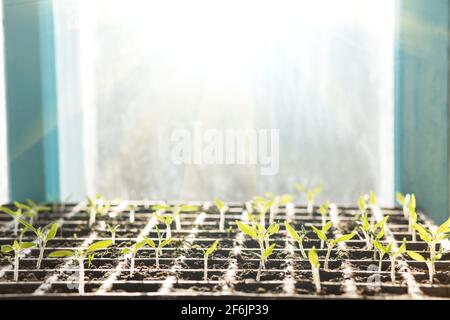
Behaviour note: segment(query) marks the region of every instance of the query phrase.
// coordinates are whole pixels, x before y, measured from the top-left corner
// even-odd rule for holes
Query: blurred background
[[[325,185],[320,201],[329,199],[340,204],[354,204],[360,194],[374,189],[382,205],[393,206],[395,191],[417,192],[419,205],[438,220],[448,215],[448,28],[449,4],[447,0],[245,0],[184,0],[3,0],[3,38],[0,91],[0,202],[30,198],[40,200],[81,199],[87,194],[100,193],[109,198],[183,200],[208,200],[217,195],[228,201],[242,201],[264,192],[295,193],[294,182],[301,182],[308,186]],[[261,176],[259,164],[198,164],[176,165],[171,158],[171,134],[178,129],[191,130],[197,120],[206,129],[275,129],[279,131],[279,170],[275,175]]]

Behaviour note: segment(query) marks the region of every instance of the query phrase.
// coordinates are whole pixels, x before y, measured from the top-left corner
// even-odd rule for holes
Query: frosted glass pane
[[[293,185],[297,180],[313,186],[323,180],[325,185],[323,197],[343,204],[355,202],[360,193],[375,189],[384,204],[392,204],[393,190],[393,69],[394,1],[389,0],[211,1],[98,0],[89,4],[74,0],[57,4],[59,80],[73,79],[73,64],[79,68],[78,87],[59,88],[66,103],[79,105],[82,124],[82,155],[69,155],[71,150],[65,150],[67,162],[82,157],[85,192],[102,192],[110,197],[180,199],[211,199],[216,194],[228,200],[246,200],[256,194],[269,191],[278,193],[293,192]],[[215,129],[222,133],[228,129],[279,130],[279,169],[275,175],[262,175],[259,164],[176,165],[171,157],[174,146],[171,136],[177,129],[185,129],[192,133],[196,122],[205,129]],[[65,133],[66,138],[74,140],[74,134]]]

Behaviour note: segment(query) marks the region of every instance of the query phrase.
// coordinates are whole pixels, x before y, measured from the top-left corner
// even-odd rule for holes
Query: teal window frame
[[[417,196],[419,206],[437,222],[442,222],[449,217],[449,99],[449,2],[445,0],[403,0],[398,2],[397,11],[397,18],[395,71],[395,189],[404,193],[410,193],[414,192]]]
[[[8,171],[9,184],[9,198],[15,200],[22,201],[28,198],[42,201],[59,198],[59,172],[58,149],[57,114],[57,94],[55,78],[55,57],[52,0],[3,0],[5,52],[5,67]]]
[[[449,5],[447,0],[416,0],[397,0],[397,19],[395,66],[395,149],[395,189],[404,193],[416,192],[420,205],[435,221],[442,221],[449,216],[449,125],[449,99],[448,94],[449,56],[448,51]],[[9,195],[11,199],[20,200],[31,198],[41,201],[60,198],[58,146],[58,130],[57,95],[55,76],[55,48],[52,0],[3,0],[4,12],[6,91],[7,109],[9,184]]]

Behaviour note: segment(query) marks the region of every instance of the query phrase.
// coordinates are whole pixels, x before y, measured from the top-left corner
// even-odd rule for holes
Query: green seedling
[[[17,222],[24,226],[24,232],[21,233],[21,239],[23,235],[26,231],[32,231],[36,236],[36,244],[39,249],[39,256],[37,262],[37,269],[40,269],[43,258],[44,251],[48,241],[55,238],[58,227],[58,223],[51,223],[43,227],[36,228],[29,223],[25,220],[17,216],[17,213],[7,209],[3,211],[14,218]]]
[[[426,258],[422,255],[416,252],[411,251],[407,251],[407,253],[413,260],[426,263],[429,273],[429,280],[431,284],[433,284],[435,272],[435,263],[442,259],[444,253],[445,253],[442,247],[441,247],[440,251],[436,254],[434,254],[432,258]]]
[[[229,209],[229,207],[225,205],[225,203],[218,198],[216,196],[215,200],[215,204],[220,213],[219,230],[220,232],[224,232],[225,230],[225,214]]]
[[[266,193],[266,197],[271,201],[271,203],[269,215],[269,224],[271,224],[274,222],[275,218],[279,211],[279,207],[293,202],[293,196],[289,194],[279,195],[275,195],[271,193]]]
[[[266,218],[265,218],[267,213],[270,209],[273,203],[273,200],[267,199],[263,197],[257,196],[255,196],[252,202],[254,211],[258,212],[257,216],[259,221],[259,225],[260,225],[265,228],[266,222]],[[256,227],[256,224],[254,224],[253,227]],[[247,213],[251,214],[250,212]]]
[[[419,236],[423,241],[427,243],[430,254],[427,265],[429,265],[430,271],[430,278],[433,279],[435,272],[435,262],[441,258],[443,251],[442,247],[438,250],[436,250],[436,246],[446,239],[450,239],[450,219],[439,226],[436,230],[432,230],[421,225],[422,224],[414,223],[414,229],[418,232]]]
[[[159,256],[162,255],[162,249],[174,240],[170,238],[163,240],[163,236],[161,231],[160,230],[156,225],[155,228],[158,237],[158,241],[157,245],[152,239],[146,238],[147,242],[147,244],[155,250],[155,254],[156,268],[160,269],[159,268]]]
[[[261,225],[256,223],[256,227],[243,223],[237,220],[236,223],[241,232],[242,232],[253,239],[259,244],[260,248],[260,253],[258,256],[260,261],[257,275],[256,280],[260,282],[260,278],[262,269],[265,269],[265,264],[272,253],[275,246],[275,244],[269,245],[269,240],[272,235],[276,234],[279,230],[279,224],[274,223],[267,228]]]
[[[25,242],[14,240],[13,244],[11,245],[2,245],[1,248],[1,252],[5,254],[10,254],[8,253],[14,252],[14,281],[18,283],[19,267],[19,261],[20,257],[23,253],[26,250],[35,247],[35,243],[31,242]]]
[[[332,225],[331,221],[328,221],[319,231],[319,229],[313,226],[312,227],[313,230],[321,241],[320,248],[321,249],[323,249],[326,241],[327,241],[327,234],[330,229]]]
[[[176,205],[172,206],[164,204],[160,204],[152,207],[153,210],[165,212],[171,212],[171,221],[175,221],[175,225],[178,232],[181,231],[181,219],[180,217],[182,212],[194,212],[198,211],[199,208],[197,206],[189,205]]]
[[[132,277],[134,272],[135,266],[135,259],[138,252],[145,247],[149,243],[148,238],[145,237],[141,240],[137,240],[131,247],[127,248],[125,248],[121,251],[122,255],[125,255],[125,259],[128,259],[128,256],[131,255],[130,260],[130,277]]]
[[[90,267],[96,252],[107,249],[112,244],[112,240],[104,240],[100,241],[94,243],[85,249],[71,250],[60,250],[51,252],[49,255],[50,258],[69,258],[73,257],[78,261],[79,267],[79,285],[78,289],[80,295],[84,295],[84,280],[85,274],[84,263],[87,258]]]
[[[316,248],[314,247],[308,251],[308,256],[311,267],[313,280],[314,283],[316,288],[316,293],[320,293],[321,291],[320,270],[320,265],[319,258],[316,252]]]
[[[128,205],[129,215],[129,221],[130,223],[134,223],[135,221],[135,214],[137,207],[137,206],[133,204],[129,204],[131,205]]]
[[[373,240],[373,244],[376,251],[377,250],[379,254],[379,264],[378,269],[381,274],[382,271],[382,265],[384,256],[389,252],[388,247],[384,247],[382,243],[381,242],[377,240]]]
[[[393,242],[389,243],[386,247],[381,244],[380,242],[376,241],[374,243],[376,247],[380,252],[380,257],[379,268],[381,271],[383,256],[387,254],[388,255],[390,259],[391,269],[391,281],[394,282],[396,281],[396,275],[395,270],[396,262],[400,256],[406,252],[406,240],[404,239],[402,243],[398,249],[394,251],[393,248]]]
[[[193,248],[203,251],[204,261],[204,281],[207,281],[208,279],[207,273],[208,267],[208,259],[211,254],[215,251],[220,240],[216,240],[209,248],[205,249],[198,245],[193,246]]]
[[[344,235],[336,239],[332,238],[328,239],[327,234],[328,231],[331,227],[331,222],[328,222],[322,229],[322,230],[317,229],[316,227],[312,226],[313,230],[321,240],[327,244],[327,252],[324,264],[324,269],[328,271],[329,270],[328,265],[329,265],[329,261],[332,249],[338,244],[341,243],[351,240],[355,235],[354,233]]]
[[[165,224],[166,228],[165,235],[166,233],[166,240],[171,238],[172,236],[171,228],[172,220],[173,215],[165,215],[165,216],[155,213],[153,215],[160,223]]]
[[[230,237],[233,230],[233,228],[231,225],[226,231],[227,237],[229,238]]]
[[[21,220],[23,215],[22,209],[19,208],[15,211],[5,207],[0,207],[0,211],[5,213],[9,215],[13,218],[14,228],[14,236],[18,236],[19,222],[20,218]]]
[[[362,231],[366,245],[367,250],[374,250],[373,243],[374,240],[379,240],[384,237],[385,231],[385,226],[390,216],[387,216],[377,223],[373,224],[369,219],[367,208],[364,200],[364,196],[359,197],[359,208],[361,212],[360,218],[357,222],[358,226],[358,230]],[[377,253],[375,249],[374,254]]]
[[[313,215],[314,211],[314,206],[316,197],[321,193],[323,189],[323,185],[322,183],[318,186],[312,189],[308,189],[300,183],[296,183],[295,186],[296,190],[300,193],[305,193],[307,198],[307,210],[310,215]]]
[[[408,229],[409,231],[412,235],[412,241],[416,242],[416,232],[414,228],[414,226],[417,222],[417,218],[416,205],[416,199],[414,194],[412,194],[407,206],[408,208]]]
[[[319,211],[321,215],[322,223],[322,228],[326,225],[327,215],[330,206],[330,202],[328,201],[327,201],[320,207]]]
[[[113,226],[108,224],[107,227],[108,230],[111,236],[112,245],[115,245],[116,241],[116,237],[117,231],[120,226],[120,225]]]
[[[300,232],[296,232],[294,228],[286,221],[285,222],[285,227],[287,231],[294,240],[296,240],[299,246],[300,251],[303,258],[306,259],[308,258],[305,250],[303,244],[304,239],[307,233],[307,232],[302,224],[302,229]]]
[[[89,213],[89,227],[91,227],[95,224],[97,215],[99,215],[103,216],[107,214],[111,206],[100,194],[98,194],[93,198],[86,197],[87,202],[87,206]]]
[[[27,228],[34,232],[37,238],[36,243],[37,241],[37,246],[39,249],[39,257],[37,263],[37,269],[40,269],[43,258],[44,252],[48,242],[56,236],[58,225],[57,223],[52,223],[47,225],[42,228],[38,228],[36,229],[30,225]]]
[[[410,203],[411,199],[411,194],[409,194],[403,195],[402,193],[398,192],[396,194],[396,199],[397,201],[402,207],[403,212],[405,219],[408,219],[409,213],[409,209],[408,207]]]
[[[22,209],[23,212],[25,217],[29,219],[29,222],[32,226],[36,220],[37,222],[39,218],[39,213],[43,212],[47,212],[51,210],[51,208],[50,207],[36,204],[34,201],[27,199],[29,200],[26,200],[27,204],[24,204],[17,202],[14,203],[17,208]]]

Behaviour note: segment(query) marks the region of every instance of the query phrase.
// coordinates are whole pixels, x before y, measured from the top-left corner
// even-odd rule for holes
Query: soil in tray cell
[[[450,286],[421,286],[420,288],[425,295],[436,298],[446,298],[450,297]]]
[[[176,283],[173,287],[173,292],[175,292],[178,294],[190,295],[197,296],[201,296],[202,294],[203,293],[207,295],[213,292],[217,292],[221,290],[221,285],[217,284],[205,283]]]
[[[233,292],[234,291],[238,293],[255,294],[280,294],[284,293],[283,285],[282,283],[278,284],[266,283],[236,283],[233,288]]]
[[[183,269],[203,269],[204,267],[204,260],[202,259],[184,259],[181,264]],[[211,259],[208,259],[208,268],[213,270],[216,269],[220,270],[227,269],[229,265],[229,260],[222,259],[224,260],[213,259],[209,258]]]
[[[407,295],[408,293],[408,287],[405,285],[380,284],[379,284],[371,284],[357,285],[357,289],[359,293],[363,296],[367,296],[371,297],[376,296]]]
[[[189,281],[203,281],[204,279],[204,271],[202,270],[195,271],[193,270],[181,270],[176,272],[176,276],[178,280]],[[225,270],[221,271],[215,270],[208,270],[207,277],[208,280],[217,281],[224,280]]]
[[[281,271],[277,270],[278,271],[270,270],[262,270],[261,273],[261,281],[282,281],[284,280],[286,276],[286,272]],[[257,273],[258,270],[252,269],[248,269],[250,270],[241,270],[237,272],[236,277],[237,281],[256,281]]]
[[[53,274],[53,272],[39,271],[25,271],[19,270],[19,281],[22,282],[42,282],[48,277]],[[5,272],[4,276],[0,279],[1,282],[9,282],[14,283],[14,273],[12,270],[10,271]]]
[[[321,270],[320,273],[320,278],[321,282],[334,283],[339,283],[343,282],[344,278],[343,273],[338,271],[329,271]],[[292,273],[295,280],[296,281],[311,281],[313,280],[311,271],[296,271]]]
[[[47,293],[52,294],[58,293],[59,294],[78,294],[78,283],[75,281],[70,281],[68,282],[60,282],[51,284],[51,286]],[[97,291],[101,284],[97,283],[85,283],[84,289],[86,294],[87,293],[92,293],[96,291]]]
[[[137,283],[131,282],[129,283],[113,283],[112,290],[112,292],[118,293],[122,292],[131,293],[151,293],[156,292],[161,288],[161,284],[159,283],[145,283],[141,282]]]
[[[433,285],[445,285],[450,286],[450,271],[439,271],[434,274],[433,281]],[[414,276],[416,281],[421,284],[430,284],[428,272],[422,272],[424,273],[416,274]]]
[[[316,289],[313,283],[309,282],[301,281],[302,282],[297,282],[295,286],[295,290],[296,294],[301,295],[307,295],[330,296],[336,296],[343,295],[345,292],[344,287],[340,284],[321,284],[321,291],[320,293],[316,293]]]
[[[30,294],[34,292],[40,285],[40,283],[27,283],[21,282],[19,283],[0,283],[0,293],[3,294]]]
[[[153,268],[141,267],[137,267],[131,276],[129,269],[125,269],[118,275],[118,280],[131,281],[164,281],[170,276],[175,276],[169,269],[164,269],[156,270]]]

